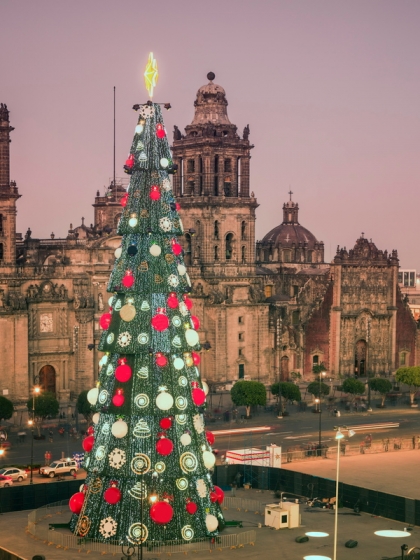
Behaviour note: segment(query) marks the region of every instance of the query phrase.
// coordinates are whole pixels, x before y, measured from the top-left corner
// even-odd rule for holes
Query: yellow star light
[[[154,57],[152,52],[150,52],[148,62],[144,74],[145,81],[145,85],[151,99],[153,97],[154,89],[156,86],[158,79],[158,74],[157,61]]]

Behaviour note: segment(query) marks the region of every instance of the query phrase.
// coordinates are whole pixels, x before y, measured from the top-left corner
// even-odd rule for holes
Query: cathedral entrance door
[[[289,379],[289,359],[286,355],[281,358],[280,371],[280,378],[282,382],[287,382]]]
[[[46,365],[41,368],[39,375],[39,383],[41,387],[43,392],[50,392],[54,394],[56,393],[56,372],[54,367],[50,365]]]
[[[367,345],[365,340],[360,340],[356,343],[355,354],[355,362],[354,373],[355,377],[362,377],[366,375],[366,363]]]

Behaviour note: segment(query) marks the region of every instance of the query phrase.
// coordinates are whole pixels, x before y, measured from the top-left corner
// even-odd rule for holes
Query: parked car
[[[13,485],[13,481],[11,477],[2,475],[0,475],[0,488],[8,487]]]
[[[7,476],[12,478],[12,480],[20,482],[27,478],[27,473],[23,470],[13,467],[9,467],[11,468],[4,468],[0,470],[0,475],[2,475]]]
[[[64,459],[66,460],[55,461],[48,466],[40,468],[40,474],[47,477],[53,478],[57,475],[68,474],[73,475],[77,472],[78,468],[76,461],[69,459]]]

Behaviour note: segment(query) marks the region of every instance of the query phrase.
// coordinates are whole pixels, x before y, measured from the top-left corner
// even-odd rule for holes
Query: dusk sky
[[[282,207],[290,187],[300,207],[299,222],[325,243],[327,262],[333,258],[337,244],[351,248],[362,231],[381,249],[398,249],[401,267],[420,269],[418,218],[420,207],[420,32],[420,2],[416,0],[289,0],[158,0],[151,2],[128,0],[2,0],[0,6],[0,101],[8,105],[13,132],[11,178],[17,181],[22,198],[18,202],[18,231],[24,233],[30,226],[34,237],[66,237],[70,224],[93,223],[93,203],[96,190],[103,191],[113,173],[113,86],[117,87],[117,176],[124,176],[122,169],[130,146],[137,117],[131,105],[147,101],[143,74],[149,51],[153,51],[158,61],[160,76],[154,101],[171,102],[173,109],[164,115],[170,141],[174,124],[182,129],[192,121],[196,90],[207,82],[206,73],[214,71],[217,83],[226,89],[229,117],[240,133],[249,122],[252,142],[251,185],[260,205],[257,214],[257,240],[282,221]]]

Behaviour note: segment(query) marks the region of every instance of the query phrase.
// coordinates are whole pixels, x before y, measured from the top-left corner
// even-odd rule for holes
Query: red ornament
[[[135,160],[134,154],[130,154],[128,158],[125,163],[125,166],[131,169],[134,166]]]
[[[112,397],[112,402],[114,406],[119,407],[123,405],[125,400],[122,389],[117,389],[117,390],[116,394]]]
[[[201,360],[201,358],[199,354],[195,352],[191,352],[192,356],[194,364],[194,365],[198,366],[200,364]]]
[[[152,201],[157,201],[160,199],[161,195],[160,190],[158,185],[153,185],[152,184],[150,193],[149,195]]]
[[[168,361],[165,355],[162,354],[157,352],[155,360],[157,365],[160,367],[164,367],[167,365]]]
[[[85,452],[89,452],[92,450],[95,441],[93,436],[92,435],[88,435],[82,442],[82,446]]]
[[[209,445],[211,446],[213,445],[215,441],[215,437],[213,433],[210,431],[206,431],[206,438]]]
[[[124,287],[128,288],[132,287],[135,281],[135,279],[133,275],[133,272],[129,270],[127,270],[122,280],[122,283]]]
[[[191,316],[191,319],[195,330],[198,330],[200,327],[200,323],[199,319],[195,316]]]
[[[157,310],[157,314],[151,318],[151,324],[154,329],[158,331],[162,331],[166,330],[169,326],[169,319],[162,308],[158,308]]]
[[[186,510],[189,514],[194,515],[197,511],[198,507],[196,503],[194,502],[188,502],[186,505]]]
[[[149,513],[151,518],[155,523],[164,525],[168,523],[172,520],[174,512],[172,506],[168,502],[164,501],[160,501],[155,503],[154,503],[150,509]]]
[[[162,429],[167,430],[171,428],[172,426],[172,419],[169,417],[164,417],[166,418],[162,418],[159,422],[159,425]]]
[[[73,513],[78,515],[80,513],[84,503],[85,495],[83,492],[77,492],[70,498],[69,503],[69,507],[70,509]]]
[[[94,428],[93,426],[89,426],[87,430],[87,434],[89,435],[93,435],[94,433]]]
[[[216,486],[214,486],[214,491],[217,495],[217,502],[220,504],[222,504],[224,500],[224,492],[220,487]]]
[[[106,502],[113,505],[118,503],[121,499],[122,495],[121,491],[116,487],[114,486],[109,487],[104,493],[104,498]]]
[[[120,359],[122,360],[119,360],[120,365],[118,365],[115,371],[115,375],[116,379],[120,382],[125,382],[129,381],[132,375],[132,370],[130,366],[126,363],[125,359]]]
[[[173,450],[174,446],[172,441],[170,439],[166,438],[162,438],[157,441],[156,446],[156,450],[159,454],[163,456],[167,456],[171,454]]]
[[[175,207],[178,212],[181,208],[181,205],[179,203],[175,203]]]
[[[104,313],[100,318],[99,322],[102,329],[107,330],[109,327],[111,322],[112,316],[110,313]]]
[[[215,491],[214,493],[213,491],[211,492],[210,493],[210,499],[212,503],[216,503],[218,500],[218,496]]]
[[[180,244],[176,242],[173,242],[172,245],[172,250],[175,255],[178,256],[182,253],[182,248]]]
[[[204,392],[201,388],[195,388],[193,389],[192,390],[192,397],[193,401],[196,406],[200,406],[203,405],[206,399],[206,396]]]
[[[159,139],[163,139],[166,135],[165,129],[161,123],[158,123],[156,126],[156,134]]]
[[[184,298],[184,302],[188,310],[191,310],[193,306],[193,304],[191,300],[185,295]]]
[[[120,203],[122,207],[125,207],[127,205],[128,199],[128,193],[127,193],[125,194],[124,194],[120,200]]]
[[[175,292],[171,292],[168,297],[167,300],[167,304],[171,309],[175,309],[178,307],[179,303]]]

